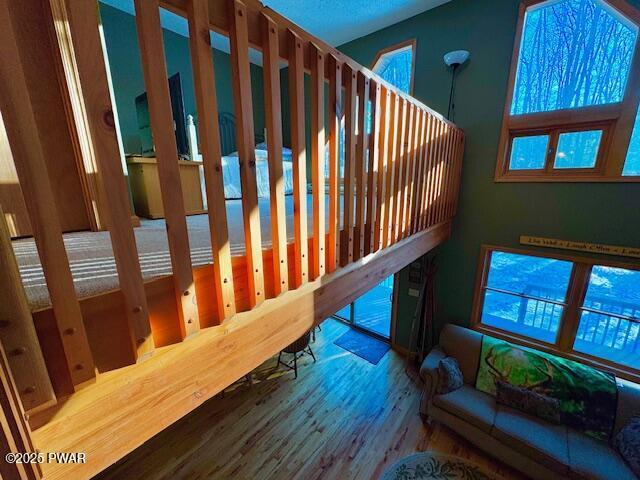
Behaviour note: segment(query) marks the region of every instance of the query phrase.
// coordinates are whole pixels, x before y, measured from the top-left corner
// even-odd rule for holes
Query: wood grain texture
[[[42,478],[42,472],[39,463],[18,462],[11,463],[4,460],[6,455],[10,453],[17,454],[32,454],[36,452],[31,441],[31,432],[25,420],[25,412],[21,404],[18,392],[4,348],[0,344],[0,454],[3,460],[0,464],[0,477],[4,480],[38,480]]]
[[[395,205],[397,182],[397,137],[399,134],[399,110],[400,104],[399,99],[396,95],[392,94],[389,100],[390,107],[388,147],[387,184],[386,203],[388,211],[387,218],[387,228],[383,233],[383,248],[385,248],[394,242],[394,232],[396,220],[395,219],[397,212]]]
[[[96,383],[69,397],[62,408],[47,410],[29,419],[36,425],[42,425],[33,432],[34,446],[42,451],[84,451],[92,461],[85,464],[47,464],[43,466],[47,480],[85,478],[100,471],[197,407],[237,379],[243,376],[296,339],[313,326],[357,298],[380,282],[449,238],[452,227],[447,223],[405,239],[369,258],[360,260],[266,302],[250,311],[237,314],[222,325],[202,330],[188,342],[179,342],[157,350],[146,362],[127,368],[121,368],[98,376]]]
[[[367,205],[365,223],[366,228],[365,233],[365,254],[368,255],[377,249],[375,240],[376,222],[378,206],[376,205],[379,176],[378,174],[379,162],[379,151],[378,144],[379,138],[381,106],[380,101],[381,88],[374,80],[370,80],[370,96],[369,98],[371,106],[371,129],[368,141],[367,172],[366,203]]]
[[[29,411],[40,406],[47,407],[55,404],[56,399],[47,370],[37,336],[18,268],[11,242],[9,230],[0,205],[0,340],[4,349],[9,353],[9,365],[16,381],[16,388],[25,410]]]
[[[325,150],[325,60],[324,53],[313,44],[309,50],[311,66],[311,141],[312,175],[313,228],[313,261],[311,265],[310,279],[315,279],[323,275],[326,269],[325,262]]]
[[[120,288],[123,293],[126,315],[130,331],[130,345],[134,358],[140,360],[152,353],[154,348],[142,275],[131,219],[131,212],[126,181],[122,167],[122,159],[116,129],[108,76],[97,10],[88,2],[66,2],[62,0],[50,0],[60,37],[67,37],[67,47],[70,59],[67,66],[68,74],[78,79],[77,96],[73,103],[79,105],[84,113],[83,121],[86,139],[89,144],[87,154],[93,157],[90,163],[96,165],[97,169],[92,179],[101,200],[100,219],[108,228],[113,249]],[[62,29],[60,25],[66,25],[68,29]]]
[[[233,315],[236,311],[230,247],[224,193],[224,182],[222,171],[220,135],[218,121],[217,94],[215,88],[215,75],[211,49],[208,23],[209,9],[207,0],[192,0],[189,5],[189,39],[194,78],[194,87],[198,117],[198,127],[204,174],[206,186],[207,205],[210,212],[215,213],[208,216],[212,250],[214,275],[214,294],[218,312],[222,312],[220,321]]]
[[[174,133],[166,64],[158,0],[135,0],[136,23],[151,125],[153,136],[158,169],[175,290],[175,297],[178,307],[178,319],[184,338],[197,332],[200,328],[196,293],[194,287],[182,188],[180,182],[174,181],[180,177],[177,155],[177,147]]]
[[[265,122],[266,126],[269,174],[271,234],[273,254],[274,291],[276,295],[287,291],[289,287],[288,274],[287,243],[284,178],[282,162],[282,123],[279,57],[277,37],[277,26],[270,17],[264,14],[262,24],[263,46],[263,78],[265,109]]]
[[[354,233],[354,247],[353,258],[357,260],[365,255],[365,222],[367,174],[366,170],[368,145],[367,118],[366,112],[369,99],[369,79],[359,72],[357,75],[357,96],[358,100],[357,109],[357,129],[358,133],[356,139],[355,176],[356,204],[355,228],[356,236]]]
[[[296,249],[295,266],[295,276],[294,289],[308,281],[308,264],[307,219],[307,186],[306,163],[305,132],[304,76],[303,49],[302,41],[295,33],[289,32],[289,50],[291,55],[289,59],[288,78],[292,159],[293,167],[294,225],[294,240]]]
[[[8,1],[2,0],[0,4],[0,24],[4,26],[0,31],[0,56],[3,60],[3,67],[0,71],[0,107],[13,156],[28,210],[38,252],[46,280],[57,324],[55,336],[60,338],[65,358],[65,366],[74,385],[79,385],[95,377],[94,365],[74,287],[59,220],[56,210],[51,208],[55,201],[42,146],[39,139],[39,130],[34,113],[36,107],[27,86],[23,65],[24,59],[20,56]]]
[[[234,108],[236,115],[236,133],[241,183],[245,241],[245,246],[247,254],[247,272],[251,307],[261,304],[265,300],[261,234],[257,192],[253,108],[249,56],[248,29],[246,8],[242,2],[234,0],[228,0],[229,10],[232,76],[232,87],[234,99]]]
[[[350,263],[354,258],[354,225],[355,217],[354,202],[355,198],[356,154],[356,133],[357,85],[356,72],[348,68],[343,68],[343,81],[345,88],[344,110],[345,124],[345,142],[344,193],[343,197],[344,201],[343,229],[345,233],[345,240],[343,247],[344,252],[342,266]]]
[[[339,265],[340,257],[340,219],[341,215],[340,204],[341,183],[340,170],[340,147],[341,123],[344,116],[342,105],[342,67],[334,56],[330,56],[328,61],[329,79],[328,131],[329,141],[329,207],[328,211],[329,227],[327,246],[327,273],[333,272]]]
[[[391,121],[390,98],[390,93],[383,87],[378,84],[377,101],[378,108],[376,147],[378,164],[377,168],[376,217],[374,235],[374,250],[378,250],[384,247],[385,241],[385,232],[387,228],[389,208],[388,204],[387,195],[388,186],[387,181],[387,175],[389,152],[389,133]]]
[[[370,365],[332,343],[350,328],[336,320],[330,319],[322,323],[322,330],[311,345],[318,362],[314,364],[308,355],[301,359],[298,379],[277,365],[276,358],[269,359],[253,371],[251,385],[243,378],[219,395],[100,475],[95,480],[169,478],[179,472],[183,478],[284,480],[321,479],[369,480],[379,478],[382,472],[398,459],[419,451],[430,451],[462,457],[480,465],[485,471],[499,475],[501,479],[524,479],[508,467],[493,459],[441,424],[425,425],[419,416],[420,385],[412,380],[417,372],[405,373],[405,359],[395,351],[388,352],[378,365]]]
[[[404,208],[404,190],[406,179],[405,175],[406,153],[406,136],[408,131],[410,106],[403,98],[400,102],[399,119],[399,129],[396,136],[396,147],[397,151],[396,164],[396,174],[394,216],[394,230],[393,234],[394,242],[396,242],[402,238],[402,227]]]

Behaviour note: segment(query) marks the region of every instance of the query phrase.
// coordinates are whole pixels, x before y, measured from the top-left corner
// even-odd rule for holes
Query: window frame
[[[406,47],[410,46],[412,51],[410,84],[409,89],[409,95],[413,96],[415,72],[416,57],[417,39],[413,38],[392,45],[379,50],[370,65],[370,69],[373,73],[376,65],[382,56],[393,52],[397,50],[405,49]]]
[[[615,261],[579,255],[571,255],[552,252],[545,252],[529,249],[507,247],[482,244],[479,258],[475,282],[471,315],[471,328],[482,333],[514,343],[539,350],[583,363],[632,381],[640,382],[640,369],[619,364],[609,360],[573,350],[573,344],[577,333],[593,266],[615,267],[630,270],[640,271],[640,264]],[[490,267],[491,255],[494,251],[573,262],[566,297],[563,302],[564,306],[555,343],[550,343],[481,323],[487,281]]]
[[[508,81],[494,180],[500,182],[640,182],[640,176],[626,176],[622,175],[640,101],[640,11],[624,0],[599,0],[637,26],[638,33],[624,95],[621,102],[601,105],[597,105],[543,112],[511,115],[511,110],[526,11],[530,8],[554,0],[523,0],[520,4]],[[526,170],[510,170],[510,156],[513,137],[528,133],[552,130],[575,131],[583,130],[600,125],[608,125],[603,133],[596,166],[592,168],[562,169],[549,168],[549,157],[553,154],[548,150],[544,169]],[[550,140],[551,148],[558,146]]]

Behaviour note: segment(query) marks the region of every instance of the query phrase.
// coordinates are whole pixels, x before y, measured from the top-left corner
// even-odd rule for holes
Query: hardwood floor
[[[298,379],[294,380],[293,372],[275,369],[276,357],[255,370],[252,387],[245,381],[237,383],[152,439],[97,477],[102,480],[111,479],[306,479],[375,479],[394,461],[413,452],[431,450],[467,458],[505,478],[522,478],[509,468],[492,460],[457,435],[440,425],[425,427],[418,414],[420,388],[404,373],[404,361],[395,351],[389,351],[378,365],[372,365],[332,343],[350,327],[334,320],[326,320],[312,347],[318,361],[314,365],[309,355],[300,361]]]

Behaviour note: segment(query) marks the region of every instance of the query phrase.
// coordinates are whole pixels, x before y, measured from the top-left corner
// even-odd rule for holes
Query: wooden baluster
[[[433,225],[437,224],[438,220],[437,215],[437,210],[441,193],[441,183],[443,162],[442,161],[443,157],[442,152],[444,129],[444,122],[437,120],[438,125],[437,134],[435,142],[435,152],[434,156],[435,166],[430,213],[430,224]]]
[[[356,161],[355,168],[356,190],[356,219],[354,251],[354,259],[358,259],[364,257],[365,247],[365,221],[366,199],[365,191],[367,182],[367,176],[366,171],[368,138],[366,117],[367,105],[369,97],[369,80],[362,72],[358,72],[357,77],[358,113],[358,132],[356,146]]]
[[[269,173],[271,234],[273,254],[274,292],[276,296],[288,290],[288,264],[284,180],[282,160],[282,125],[278,33],[277,24],[263,12],[262,18],[263,62],[263,73],[265,112]]]
[[[141,360],[153,352],[154,347],[142,274],[132,225],[128,191],[122,165],[123,160],[114,118],[113,103],[109,75],[106,64],[97,9],[89,2],[71,2],[67,4],[62,0],[51,0],[50,4],[67,83],[76,87],[69,89],[78,131],[84,130],[87,142],[84,154],[92,158],[84,162],[96,166],[95,184],[100,198],[102,219],[108,228],[113,249],[120,288],[122,293],[129,329],[133,359]]]
[[[325,168],[325,127],[324,123],[325,117],[324,82],[325,76],[324,67],[325,61],[323,52],[314,44],[309,44],[309,59],[311,66],[311,132],[312,164],[313,224],[313,262],[311,268],[311,273],[313,280],[325,274]]]
[[[304,92],[304,58],[302,41],[293,31],[289,30],[289,57],[288,80],[290,112],[290,121],[293,170],[294,222],[295,252],[295,272],[296,288],[308,281],[308,253],[306,168]]]
[[[344,222],[343,220],[346,249],[346,252],[344,265],[352,262],[354,245],[353,237],[354,205],[354,186],[356,155],[356,137],[355,133],[356,127],[357,89],[356,72],[345,64],[343,70],[343,78],[345,86],[345,98],[344,102],[345,116],[345,156],[344,179]]]
[[[429,113],[425,112],[426,122],[424,157],[424,165],[422,181],[423,183],[423,190],[421,196],[420,230],[423,230],[427,228],[427,219],[428,199],[431,176],[431,167],[432,155],[431,151],[433,130],[434,126],[434,121],[433,116]]]
[[[366,242],[365,249],[365,254],[369,254],[378,249],[375,239],[376,225],[376,213],[378,208],[376,204],[378,184],[379,149],[378,146],[380,123],[380,94],[381,88],[379,84],[371,79],[370,88],[371,116],[371,132],[369,136],[368,151],[367,192],[367,207],[365,225],[366,225],[365,238]]]
[[[459,129],[459,137],[458,142],[459,144],[459,148],[457,156],[457,164],[455,176],[455,186],[453,196],[453,203],[451,217],[455,216],[457,212],[459,200],[460,190],[462,179],[461,175],[462,173],[462,165],[464,156],[465,136],[463,131]]]
[[[173,279],[182,333],[184,338],[199,331],[199,318],[195,288],[193,277],[183,196],[177,157],[177,148],[174,130],[163,42],[163,37],[160,21],[158,0],[135,0],[136,22],[151,125],[154,141],[163,206],[173,274]]]
[[[341,66],[337,59],[331,55],[328,62],[329,74],[329,112],[328,116],[329,138],[329,237],[327,249],[327,272],[332,272],[338,267],[340,259],[340,167],[340,138],[342,111],[341,103],[342,91],[342,77]]]
[[[0,0],[0,57],[3,63],[0,73],[0,107],[16,169],[33,230],[36,245],[46,281],[71,381],[76,386],[95,377],[94,364],[83,322],[81,311],[75,293],[73,280],[63,240],[58,214],[54,207],[55,203],[34,112],[36,107],[28,89],[22,62],[29,60],[22,58],[16,38],[8,1]]]
[[[408,126],[406,131],[403,144],[405,151],[404,160],[403,186],[402,191],[401,204],[402,220],[400,228],[400,238],[405,238],[407,235],[407,229],[409,213],[409,199],[413,178],[411,178],[414,153],[413,146],[413,141],[415,126],[415,106],[408,102]]]
[[[397,178],[395,196],[395,208],[394,243],[402,238],[402,229],[404,209],[403,195],[406,178],[405,179],[406,150],[405,146],[409,123],[409,114],[410,110],[406,99],[401,99],[400,122],[400,130],[397,137],[397,147],[398,153],[396,171]]]
[[[429,147],[429,167],[428,180],[427,184],[428,186],[426,200],[425,222],[427,229],[433,225],[432,220],[432,216],[434,192],[437,163],[437,137],[440,125],[440,121],[432,115],[430,115],[431,123],[431,127]]]
[[[425,111],[421,109],[418,110],[420,128],[417,139],[416,161],[414,189],[412,194],[413,202],[411,230],[412,235],[420,230],[419,223],[421,208],[421,196],[423,184],[422,177],[424,169],[425,132],[426,126],[426,118]]]
[[[449,194],[448,186],[449,184],[449,178],[451,170],[451,163],[452,129],[449,124],[445,124],[445,132],[443,152],[443,175],[442,182],[441,199],[439,207],[439,222],[443,222],[445,219],[446,206]]]
[[[408,194],[408,203],[406,233],[407,236],[411,235],[414,231],[415,208],[418,182],[417,175],[420,158],[419,159],[421,124],[422,117],[420,108],[415,105],[414,112],[414,123],[413,134],[410,138],[412,145],[412,150],[410,170],[410,178]]]
[[[233,316],[236,312],[233,276],[224,192],[224,183],[222,171],[220,136],[218,121],[218,111],[214,67],[210,42],[209,17],[209,8],[207,0],[190,0],[188,4],[189,39],[194,79],[194,87],[198,117],[198,127],[205,181],[213,262],[215,297],[219,319],[222,320]]]
[[[241,182],[242,200],[250,309],[262,303],[265,299],[261,235],[256,176],[255,139],[249,56],[247,13],[246,7],[242,2],[234,0],[228,0],[228,9],[230,28],[231,59],[232,69],[232,87],[234,99],[234,108],[237,120],[236,125],[236,133]]]
[[[36,407],[42,408],[55,404],[56,400],[35,329],[12,246],[9,229],[0,205],[0,339],[4,348],[9,354],[9,364],[16,380],[16,385],[24,408],[28,411]]]
[[[386,88],[378,84],[377,87],[377,105],[376,109],[378,113],[376,117],[377,130],[376,141],[376,147],[378,163],[377,172],[376,209],[376,218],[374,234],[374,250],[378,250],[384,247],[384,238],[387,228],[389,207],[387,201],[387,195],[388,187],[387,183],[389,130],[392,122],[390,104],[390,93]]]
[[[400,99],[396,94],[392,94],[389,101],[392,112],[390,119],[389,131],[388,164],[386,205],[388,205],[388,231],[383,238],[383,246],[386,247],[394,243],[394,236],[397,212],[395,203],[396,195],[398,173],[398,137],[400,133]]]
[[[17,458],[15,454],[28,456],[37,453],[31,440],[31,431],[26,419],[26,414],[18,396],[17,388],[12,371],[13,366],[9,364],[4,348],[0,344],[0,455],[3,460],[0,466],[0,478],[7,480],[39,480],[43,478],[42,471],[38,462],[8,462],[4,460],[8,454],[12,453]],[[1,3],[6,0],[0,0]]]
[[[452,127],[450,131],[450,147],[449,152],[450,156],[449,167],[449,173],[447,183],[447,195],[444,216],[447,220],[451,219],[451,208],[453,201],[453,194],[455,186],[454,184],[455,180],[455,174],[457,155],[457,150],[458,146],[457,139],[457,128]]]

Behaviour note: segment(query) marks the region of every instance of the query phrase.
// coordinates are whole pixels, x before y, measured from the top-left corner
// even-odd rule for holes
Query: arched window
[[[412,94],[413,86],[413,76],[415,60],[415,50],[416,44],[415,40],[410,40],[379,51],[373,63],[372,71],[399,89],[408,94]]]
[[[523,2],[521,6],[503,121],[496,174],[496,181],[550,181],[557,180],[586,181],[617,180],[640,181],[640,118],[636,120],[640,95],[640,59],[636,54],[640,12],[622,0],[547,0]]]

